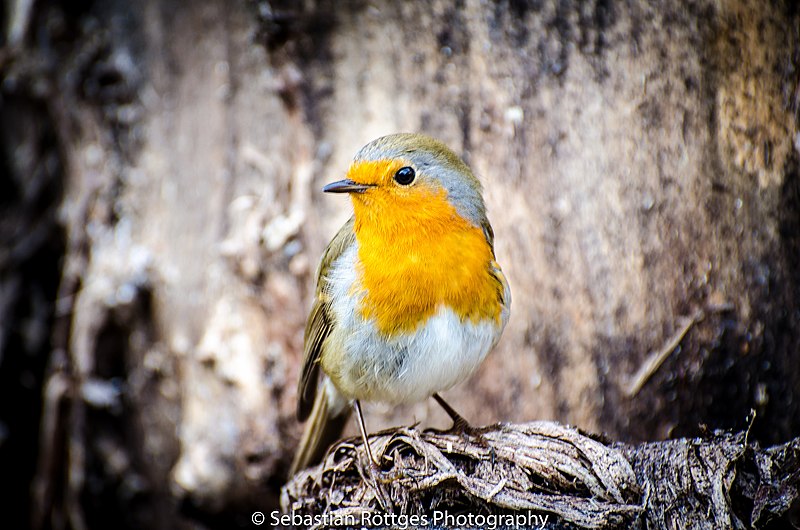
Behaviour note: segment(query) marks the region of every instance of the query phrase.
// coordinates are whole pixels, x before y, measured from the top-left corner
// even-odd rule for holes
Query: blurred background
[[[304,327],[318,259],[330,238],[351,213],[348,200],[321,194],[323,184],[341,178],[357,148],[380,135],[400,131],[423,131],[451,145],[483,180],[499,260],[513,289],[512,317],[501,342],[472,379],[444,395],[473,424],[553,419],[627,443],[699,435],[721,429],[750,429],[750,439],[769,446],[800,435],[800,203],[798,111],[800,107],[800,11],[792,0],[665,0],[435,0],[431,2],[292,0],[105,1],[9,0],[2,9],[0,60],[0,487],[3,527],[44,529],[249,527],[252,510],[274,510],[301,427],[293,417]],[[400,425],[449,426],[436,404],[428,402],[405,408],[367,407],[369,429]]]

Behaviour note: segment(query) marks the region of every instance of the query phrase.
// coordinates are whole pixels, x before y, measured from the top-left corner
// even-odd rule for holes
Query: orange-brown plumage
[[[499,319],[502,308],[498,291],[503,287],[491,275],[492,250],[482,229],[460,216],[449,201],[445,190],[425,182],[409,188],[388,185],[394,172],[406,163],[402,160],[383,160],[357,163],[349,169],[348,178],[354,182],[377,185],[366,193],[353,195],[355,219],[354,229],[359,246],[359,274],[364,295],[360,305],[361,314],[365,319],[374,318],[380,331],[389,336],[402,332],[410,332],[432,315],[442,303],[448,305],[461,317],[474,322],[486,318]]]

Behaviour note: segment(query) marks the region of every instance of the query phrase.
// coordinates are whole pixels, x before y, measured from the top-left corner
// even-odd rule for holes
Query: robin
[[[374,464],[361,411],[360,400],[399,404],[416,403],[433,396],[451,417],[456,428],[468,425],[438,394],[469,377],[496,344],[508,320],[511,300],[509,285],[495,259],[492,228],[487,218],[480,183],[463,161],[442,142],[421,134],[394,134],[375,139],[358,151],[344,179],[327,185],[323,192],[350,194],[355,215],[343,225],[325,250],[318,271],[315,297],[305,330],[304,359],[298,393],[297,418],[308,421],[291,469],[292,473],[319,462],[330,444],[340,436],[352,408],[356,413],[367,456]]]

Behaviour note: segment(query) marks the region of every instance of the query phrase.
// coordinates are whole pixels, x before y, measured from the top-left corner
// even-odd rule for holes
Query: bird
[[[481,184],[465,162],[441,141],[419,133],[397,133],[377,138],[358,150],[344,178],[324,186],[323,192],[350,195],[354,213],[328,244],[317,269],[315,294],[304,333],[304,355],[298,388],[297,418],[306,425],[290,469],[290,476],[320,461],[331,443],[339,438],[353,410],[356,414],[366,454],[373,466],[380,465],[372,456],[360,401],[394,405],[418,403],[432,396],[453,419],[454,427],[466,428],[470,426],[439,394],[471,376],[499,340],[510,316],[511,294],[509,284],[495,258],[493,230],[487,216]]]

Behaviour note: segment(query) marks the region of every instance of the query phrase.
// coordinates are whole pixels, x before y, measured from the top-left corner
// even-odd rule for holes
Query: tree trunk
[[[341,177],[359,146],[386,132],[422,131],[440,138],[461,154],[483,181],[499,260],[512,286],[512,316],[501,342],[472,379],[446,395],[473,424],[556,420],[630,444],[701,435],[705,428],[744,430],[763,445],[781,445],[800,434],[800,202],[798,111],[800,107],[800,13],[792,1],[739,0],[681,2],[436,0],[431,2],[153,0],[86,3],[16,0],[7,6],[0,69],[2,249],[0,291],[1,403],[23,403],[28,413],[0,407],[0,459],[15,464],[14,490],[34,479],[33,520],[39,528],[183,528],[250,525],[250,512],[278,509],[279,492],[300,431],[294,413],[304,323],[313,290],[313,270],[327,242],[351,213],[347,201],[321,196],[321,185]],[[432,403],[366,410],[370,431],[416,422],[443,428],[447,419]],[[28,521],[23,502],[13,514]]]

